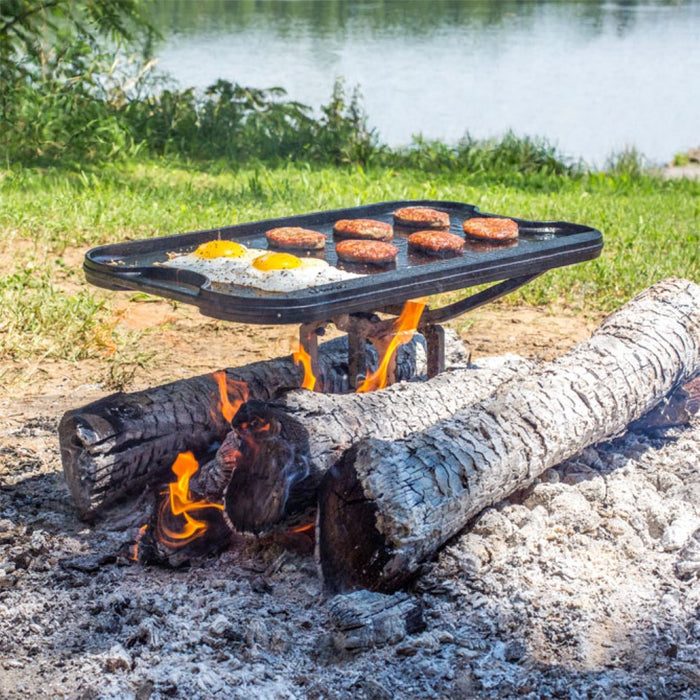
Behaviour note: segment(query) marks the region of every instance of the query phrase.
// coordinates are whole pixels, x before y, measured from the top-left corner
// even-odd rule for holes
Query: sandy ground
[[[690,164],[680,166],[668,165],[661,169],[661,174],[664,179],[680,179],[685,178],[695,180],[700,179],[700,163],[694,162],[688,163]]]
[[[0,365],[5,384],[0,397],[0,697],[143,698],[315,698],[700,697],[700,424],[649,435],[630,434],[590,449],[544,475],[530,490],[483,513],[471,531],[451,543],[406,592],[424,608],[425,630],[357,654],[341,648],[308,544],[246,540],[200,566],[179,571],[133,564],[122,553],[135,534],[135,527],[88,526],[77,518],[62,473],[55,428],[63,412],[110,393],[119,382],[134,390],[179,378],[289,353],[294,327],[253,327],[209,321],[193,310],[160,302],[139,303],[120,301],[120,324],[147,331],[138,341],[141,352],[154,354],[145,369],[135,364],[116,369],[109,359],[79,363],[45,362]],[[599,319],[527,308],[494,307],[475,312],[455,325],[474,359],[509,352],[549,360],[588,336]]]

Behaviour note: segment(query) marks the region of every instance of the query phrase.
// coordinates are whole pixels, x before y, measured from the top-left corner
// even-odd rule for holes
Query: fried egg
[[[232,241],[211,241],[199,246],[194,252],[172,258],[164,264],[201,273],[214,282],[229,283],[271,292],[291,292],[361,276],[329,266],[326,261],[315,258],[303,258],[284,252],[276,252],[247,247]]]
[[[247,247],[237,242],[225,240],[213,240],[202,244],[194,251],[193,256],[204,259],[214,259],[222,257],[231,258],[238,258],[244,256],[248,251]]]
[[[232,275],[249,267],[253,260],[267,251],[261,249],[249,248],[233,241],[216,240],[201,244],[194,252],[172,257],[164,263],[165,265],[194,271],[203,274],[213,281],[229,281]]]

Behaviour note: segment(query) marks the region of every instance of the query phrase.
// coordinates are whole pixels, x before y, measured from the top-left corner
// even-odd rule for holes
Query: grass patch
[[[33,358],[58,357],[70,360],[78,360],[98,354],[104,355],[113,351],[114,345],[103,312],[104,303],[96,300],[87,288],[70,295],[57,286],[48,265],[38,266],[30,265],[24,269],[2,277],[0,281],[0,306],[3,310],[3,317],[0,321],[0,358],[18,360]]]
[[[85,170],[16,168],[0,171],[0,242],[12,255],[0,279],[0,299],[4,312],[0,327],[0,357],[9,359],[43,355],[73,359],[104,354],[126,342],[113,334],[114,319],[109,307],[83,281],[79,261],[86,249],[100,244],[183,232],[327,209],[361,205],[384,200],[423,198],[454,200],[476,204],[482,211],[541,220],[565,220],[589,225],[603,231],[606,246],[599,260],[550,271],[504,302],[562,306],[584,312],[610,311],[649,285],[669,275],[699,279],[700,184],[686,180],[665,181],[625,170],[602,174],[512,173],[497,177],[485,172],[442,170],[430,173],[415,169],[343,167],[286,164],[278,167],[250,166],[231,171],[226,163],[195,164],[181,160],[151,160]]]

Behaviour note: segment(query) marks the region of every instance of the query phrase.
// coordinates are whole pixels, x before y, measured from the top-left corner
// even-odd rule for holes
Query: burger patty
[[[268,230],[265,234],[269,245],[276,248],[287,250],[300,250],[304,251],[319,250],[325,248],[326,236],[320,232],[299,227],[281,227]]]
[[[336,222],[332,231],[336,237],[346,239],[355,239],[375,241],[390,241],[393,237],[393,229],[391,224],[370,219],[344,219]]]
[[[478,217],[465,220],[462,225],[465,233],[469,237],[481,240],[497,241],[507,241],[517,238],[519,233],[518,224],[511,219],[498,217]]]
[[[496,240],[478,239],[469,239],[465,242],[467,247],[470,252],[492,252],[496,246],[500,249],[516,246],[518,243],[518,238],[513,239]]]
[[[413,228],[426,229],[447,229],[450,225],[450,218],[447,212],[440,211],[427,207],[406,207],[395,210],[393,215],[395,225]]]
[[[386,242],[367,240],[350,239],[341,241],[336,244],[336,252],[339,260],[347,262],[361,263],[373,265],[386,265],[396,261],[398,253],[398,249],[395,245]]]
[[[415,232],[408,237],[408,249],[429,255],[442,258],[460,255],[465,245],[465,240],[458,235],[443,231],[425,230]]]

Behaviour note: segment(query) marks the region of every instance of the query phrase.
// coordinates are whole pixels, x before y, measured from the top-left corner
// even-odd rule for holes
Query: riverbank
[[[660,170],[660,174],[663,179],[685,179],[696,180],[700,179],[700,148],[691,148],[685,153],[677,155],[672,162]]]

